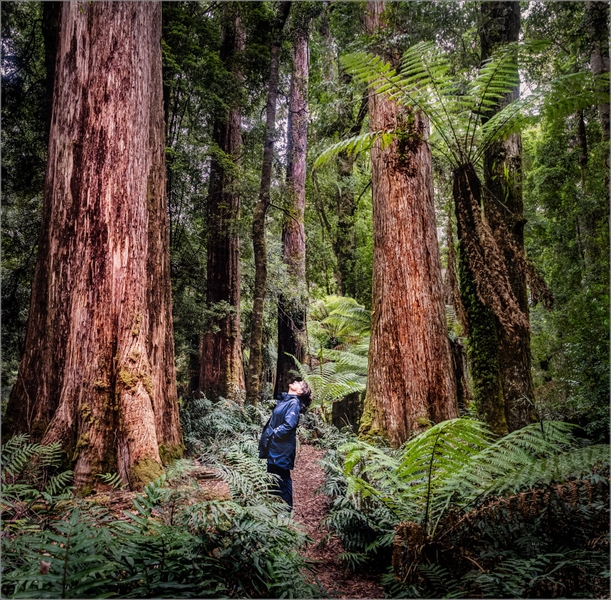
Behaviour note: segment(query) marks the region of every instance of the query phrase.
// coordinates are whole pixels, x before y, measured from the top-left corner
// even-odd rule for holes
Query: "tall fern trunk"
[[[393,445],[400,446],[411,434],[428,426],[431,421],[437,422],[457,416],[456,386],[453,375],[447,331],[434,207],[431,155],[425,140],[428,130],[428,120],[420,113],[403,108],[373,92],[369,102],[370,126],[372,130],[396,130],[397,134],[391,145],[383,149],[379,139],[371,151],[374,242],[372,306],[373,312],[367,390],[360,432],[364,435],[382,434],[388,437]],[[372,34],[382,26],[383,2],[370,1],[367,6],[366,26]]]
[[[520,134],[513,134],[508,139],[495,142],[484,153],[484,177],[483,200],[487,221],[503,253],[512,291],[523,314],[528,318],[528,305],[526,275],[519,262],[514,259],[514,253],[508,242],[517,247],[520,253],[524,255],[524,225],[522,193],[522,147]],[[523,427],[532,421],[533,384],[531,370],[530,334],[528,329],[523,329],[520,336],[511,334],[497,322],[497,333],[499,345],[497,351],[504,402],[505,418],[509,432]],[[482,24],[480,35],[482,50],[482,60],[486,60],[501,45],[519,41],[520,7],[518,1],[501,1],[497,2],[483,2],[481,6]],[[519,96],[519,83],[516,83],[514,90],[503,98],[488,116],[501,109]],[[480,343],[474,339],[475,346]]]
[[[469,255],[469,244],[476,243],[481,198],[481,185],[473,166],[469,164],[460,167],[454,171],[453,194],[455,205],[459,244],[458,265],[461,300],[467,315],[469,330],[468,352],[471,366],[472,386],[473,397],[479,417],[488,424],[495,434],[504,435],[508,433],[504,402],[499,355],[499,343],[497,329],[497,321],[492,310],[483,303],[478,294],[476,278]]]
[[[213,315],[209,321],[201,342],[199,388],[207,397],[216,398],[221,397],[238,400],[245,386],[242,358],[240,316],[240,264],[238,224],[240,201],[236,188],[237,179],[236,172],[238,159],[242,145],[240,112],[236,107],[216,119],[214,126],[214,139],[223,157],[212,159],[207,209],[207,305]],[[245,36],[236,7],[227,2],[223,7],[223,25],[220,58],[238,81],[242,78],[239,66],[239,54],[245,48]]]
[[[304,225],[308,107],[307,101],[308,79],[308,28],[307,24],[297,30],[293,46],[293,69],[291,83],[289,107],[288,136],[287,190],[289,199],[288,212],[284,221],[282,236],[283,248],[283,257],[289,277],[289,284],[280,296],[278,304],[278,354],[276,379],[274,395],[286,390],[294,379],[290,372],[296,367],[291,355],[301,362],[304,358],[306,341],[306,321],[307,293],[305,272],[306,264],[305,229]]]
[[[265,221],[270,202],[273,150],[275,138],[276,104],[278,89],[278,76],[283,28],[289,13],[291,5],[290,1],[280,2],[279,12],[274,27],[274,37],[270,54],[270,70],[266,110],[266,125],[261,180],[258,202],[255,206],[253,214],[252,234],[255,265],[255,276],[253,296],[253,307],[251,323],[250,353],[248,369],[246,403],[257,404],[260,394],[262,374],[263,334],[263,315],[267,281],[267,250],[265,238]]]
[[[60,441],[75,464],[75,484],[80,487],[88,485],[97,472],[116,471],[136,489],[162,473],[162,455],[179,455],[182,449],[175,380],[165,189],[165,156],[161,64],[161,3],[98,2],[86,4],[66,1],[62,8],[44,201],[43,227],[32,294],[24,354],[3,427],[11,433],[26,431],[45,443]]]

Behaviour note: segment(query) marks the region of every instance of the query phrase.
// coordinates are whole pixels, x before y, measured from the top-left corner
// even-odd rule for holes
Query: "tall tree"
[[[484,152],[484,185],[482,189],[482,197],[487,220],[500,246],[504,251],[510,285],[522,313],[528,318],[529,313],[527,292],[526,275],[519,262],[513,260],[513,251],[504,239],[509,236],[520,252],[524,254],[524,224],[522,190],[522,147],[520,133],[514,133],[506,139],[493,142]],[[480,332],[491,343],[485,347],[486,356],[480,360],[494,363],[494,371],[490,368],[486,384],[490,389],[486,392],[477,395],[478,409],[482,415],[496,415],[502,424],[499,412],[503,411],[507,429],[511,431],[525,426],[532,420],[533,406],[533,384],[531,370],[530,332],[525,327],[518,336],[502,327],[497,321],[495,326],[496,334],[489,328]],[[481,20],[480,37],[482,62],[487,61],[500,46],[518,42],[520,29],[520,4],[516,1],[481,2]],[[488,113],[490,117],[519,96],[520,81],[516,80],[513,90],[504,95]],[[494,347],[494,337],[498,337],[498,347]],[[481,343],[476,339],[471,342],[476,345]],[[475,336],[480,333],[476,325]],[[501,433],[506,429],[500,424]]]
[[[587,27],[590,50],[590,67],[593,74],[598,75],[609,72],[610,63],[609,52],[609,2],[587,0],[585,3],[585,18]],[[610,105],[608,101],[602,102],[598,106],[602,129],[602,134],[603,140],[609,141],[610,133]]]
[[[261,179],[258,201],[254,208],[252,230],[255,267],[254,297],[251,324],[250,353],[247,380],[247,388],[246,403],[256,404],[259,398],[261,381],[263,338],[263,316],[267,279],[267,247],[265,239],[265,221],[270,202],[270,197],[273,151],[275,139],[276,105],[278,90],[278,77],[283,29],[291,7],[291,1],[286,0],[279,3],[277,16],[273,24],[272,41],[270,52],[270,65],[266,111],[266,124]]]
[[[366,399],[360,430],[361,434],[384,434],[395,445],[400,445],[413,433],[419,431],[431,422],[437,422],[458,416],[455,384],[451,362],[446,322],[434,207],[431,156],[426,140],[428,121],[423,114],[407,107],[402,108],[373,89],[369,101],[370,127],[372,131],[396,131],[393,141],[385,147],[377,140],[371,151],[374,237],[373,287],[372,296],[372,326]],[[372,0],[367,4],[366,25],[368,33],[375,34],[383,25],[384,2]]]
[[[199,389],[209,397],[237,398],[245,386],[242,359],[240,317],[240,265],[238,223],[240,200],[236,189],[237,175],[236,171],[242,144],[240,108],[229,103],[230,107],[217,116],[214,123],[214,141],[217,147],[211,163],[207,207],[207,273],[206,302],[211,315],[201,341]],[[225,3],[222,8],[223,12],[220,58],[228,72],[233,72],[236,84],[243,80],[240,68],[240,54],[245,48],[245,37],[239,14],[234,3]],[[234,92],[233,86],[229,85],[229,89]]]
[[[337,262],[336,277],[340,294],[347,296],[354,297],[356,284],[354,271],[355,261],[355,242],[354,219],[356,208],[353,177],[354,172],[355,156],[347,152],[343,152],[338,156],[337,163],[338,184],[337,189],[337,229],[333,241],[333,247]],[[351,136],[359,134],[365,117],[367,113],[368,97],[365,93],[362,98],[356,118],[353,117],[353,101],[341,103],[338,118],[338,127],[342,135],[348,131]],[[341,78],[345,84],[349,85],[351,78],[348,74],[342,71]]]
[[[286,389],[291,381],[291,370],[296,367],[291,355],[301,362],[304,358],[306,327],[307,293],[305,273],[306,263],[305,230],[304,224],[307,138],[308,120],[308,47],[309,23],[297,21],[294,31],[293,52],[293,64],[290,93],[287,138],[288,136],[287,190],[288,202],[282,231],[283,259],[287,267],[289,278],[287,289],[283,290],[278,302],[278,354],[276,380],[274,395]]]
[[[60,441],[74,464],[75,485],[85,487],[97,472],[117,471],[135,489],[162,473],[162,459],[181,454],[182,446],[175,382],[165,194],[165,156],[161,64],[161,3],[98,2],[87,4],[66,1],[62,8],[45,189],[43,222],[23,358],[3,425],[10,434],[26,431],[45,443]]]

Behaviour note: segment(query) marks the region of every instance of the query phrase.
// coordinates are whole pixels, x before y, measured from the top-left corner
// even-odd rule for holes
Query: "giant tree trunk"
[[[290,93],[288,129],[288,163],[287,170],[288,214],[285,218],[282,237],[283,245],[283,259],[286,264],[290,283],[280,296],[278,304],[278,354],[276,379],[274,395],[286,390],[293,379],[290,371],[295,369],[295,363],[291,355],[301,362],[305,351],[307,292],[305,274],[306,263],[305,232],[304,222],[308,109],[307,97],[308,85],[308,26],[304,25],[296,31],[293,49],[293,69]]]
[[[270,70],[266,110],[266,125],[260,191],[258,201],[254,208],[252,230],[255,265],[255,277],[253,295],[253,307],[251,323],[250,353],[247,380],[247,388],[246,403],[257,404],[260,395],[263,348],[263,314],[267,280],[267,250],[265,238],[265,221],[270,202],[270,197],[273,151],[275,136],[276,102],[278,89],[278,77],[282,32],[291,7],[291,1],[282,1],[280,5],[277,19],[274,25],[274,37],[270,53]]]
[[[8,433],[29,432],[36,440],[61,442],[74,465],[75,482],[80,488],[90,483],[95,473],[118,471],[133,489],[141,486],[162,473],[162,458],[181,454],[182,448],[175,380],[165,196],[165,171],[161,63],[161,3],[96,2],[87,4],[66,1],[62,9],[45,192],[42,235],[33,287],[24,354],[4,424]]]
[[[526,275],[519,262],[513,260],[513,250],[506,242],[505,237],[510,236],[513,244],[524,254],[524,225],[522,193],[522,156],[521,135],[516,133],[505,140],[499,141],[486,150],[484,157],[484,174],[483,201],[487,220],[500,247],[503,251],[512,290],[522,313],[528,318],[528,307]],[[533,386],[531,368],[530,334],[528,329],[523,329],[520,335],[513,335],[497,323],[498,347],[496,351],[501,385],[506,423],[509,431],[526,426],[532,419]],[[520,26],[520,7],[518,1],[493,1],[481,3],[482,21],[481,37],[482,60],[487,60],[499,45],[518,42]],[[486,378],[490,393],[479,397],[479,403],[499,402],[498,391],[492,384],[492,373],[487,371]],[[492,345],[494,341],[490,328],[485,328],[480,334],[492,336],[486,341],[473,339],[472,346],[485,346],[485,353],[494,352]],[[495,110],[499,110],[519,96],[519,82],[513,91],[500,101]],[[485,412],[495,412],[491,407],[481,408]],[[477,337],[477,329],[471,334]],[[484,360],[489,361],[493,358],[489,356]]]
[[[242,144],[241,131],[241,117],[238,108],[232,108],[225,114],[218,117],[214,125],[214,139],[222,156],[212,158],[207,209],[207,305],[214,316],[210,318],[201,342],[199,388],[207,397],[239,399],[245,386],[242,359],[240,324],[240,266],[238,224],[240,201],[236,188],[236,167]],[[237,80],[241,79],[239,68],[239,52],[244,50],[244,32],[239,18],[231,4],[223,4],[224,17],[221,48],[221,59],[229,70],[233,70]]]
[[[429,124],[423,114],[401,109],[394,103],[372,91],[369,106],[371,130],[394,130],[398,132],[392,144],[384,149],[378,139],[371,152],[374,241],[372,306],[373,312],[367,390],[360,431],[364,435],[382,434],[388,437],[393,445],[398,446],[412,434],[428,426],[431,421],[437,422],[458,416],[458,411],[447,331],[434,207],[431,153],[425,141]],[[366,25],[372,33],[380,27],[384,2],[369,1]]]

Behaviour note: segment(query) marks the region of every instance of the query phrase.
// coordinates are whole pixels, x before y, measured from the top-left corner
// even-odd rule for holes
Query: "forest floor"
[[[301,445],[297,453],[295,468],[292,472],[294,507],[294,519],[305,527],[308,534],[315,541],[304,550],[304,555],[315,564],[316,577],[332,598],[385,598],[377,577],[346,570],[337,557],[344,551],[340,540],[335,536],[328,536],[328,532],[321,523],[329,509],[329,499],[323,495],[315,495],[316,489],[324,483],[324,473],[322,467],[316,462],[324,456],[325,452],[308,445]]]
[[[345,599],[357,598],[380,599],[385,597],[377,576],[348,570],[340,563],[339,556],[344,550],[340,540],[334,535],[330,535],[321,522],[329,512],[330,499],[324,495],[314,493],[324,482],[324,472],[318,461],[324,456],[325,451],[303,443],[298,449],[296,459],[295,468],[292,472],[294,507],[293,517],[314,541],[302,550],[303,555],[314,564],[314,574],[330,598]],[[193,460],[194,468],[188,475],[198,480],[200,491],[194,496],[192,487],[185,487],[191,501],[218,500],[231,499],[228,484],[220,480],[214,471],[199,465],[199,461]],[[100,483],[97,495],[91,497],[91,501],[108,506],[121,520],[126,518],[124,511],[135,512],[132,503],[136,492],[114,490]],[[174,482],[172,488],[181,489],[180,482]]]

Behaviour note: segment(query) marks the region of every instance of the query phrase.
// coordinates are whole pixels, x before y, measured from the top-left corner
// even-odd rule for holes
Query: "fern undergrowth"
[[[319,492],[329,497],[330,509],[322,524],[344,544],[340,558],[348,569],[380,575],[388,596],[422,598],[604,597],[608,592],[608,556],[609,446],[590,444],[573,436],[571,425],[558,422],[537,423],[502,438],[494,438],[483,424],[467,417],[439,423],[395,449],[360,441],[347,429],[339,431],[314,412],[306,414],[299,429],[299,440],[327,449],[321,464],[326,478]],[[186,459],[169,466],[165,475],[134,496],[128,510],[112,510],[107,503],[73,495],[70,472],[61,470],[61,448],[30,443],[26,435],[13,438],[2,447],[2,543],[3,561],[2,596],[19,598],[186,597],[325,597],[301,551],[310,540],[277,497],[268,493],[273,482],[257,452],[257,439],[271,405],[244,408],[225,400],[214,403],[203,398],[191,401],[182,414],[185,440],[198,465]],[[193,468],[215,473],[227,483],[231,496],[206,497],[193,475]],[[115,494],[128,494],[114,473],[99,477]]]
[[[321,491],[329,496],[333,504],[325,524],[340,537],[347,551],[343,558],[348,566],[378,570],[389,597],[473,598],[560,597],[604,597],[609,588],[608,552],[609,544],[609,446],[588,444],[572,435],[573,426],[560,422],[538,423],[495,439],[482,423],[466,418],[442,422],[395,449],[380,447],[355,439],[328,453],[323,463],[327,480]]]
[[[72,472],[52,473],[60,464],[61,450],[57,445],[45,446],[30,443],[25,435],[13,438],[3,446],[2,548],[3,558],[2,596],[18,598],[121,598],[316,597],[324,596],[300,550],[309,539],[288,513],[283,502],[268,492],[273,482],[257,455],[257,439],[266,413],[265,408],[241,407],[228,401],[210,402],[204,398],[192,401],[182,415],[186,443],[203,467],[212,469],[227,482],[232,497],[207,498],[191,475],[192,461],[177,461],[163,476],[132,497],[130,510],[113,511],[103,502],[73,495],[70,486]],[[118,475],[107,473],[99,479],[117,493],[125,493]]]

